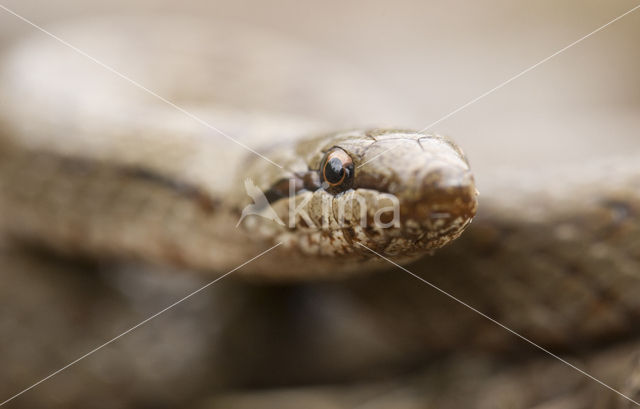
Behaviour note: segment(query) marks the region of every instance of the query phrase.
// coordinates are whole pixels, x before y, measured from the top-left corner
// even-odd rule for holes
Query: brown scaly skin
[[[448,138],[406,130],[390,130],[375,129],[348,131],[318,136],[297,144],[293,153],[280,146],[265,152],[279,163],[283,164],[285,169],[270,168],[266,170],[263,162],[254,157],[244,176],[253,180],[264,192],[272,190],[273,184],[282,185],[286,197],[271,202],[271,206],[285,223],[284,227],[263,218],[255,218],[244,224],[249,232],[283,241],[287,247],[308,257],[321,257],[330,258],[339,255],[342,263],[353,257],[370,258],[372,253],[356,243],[361,244],[386,256],[402,260],[419,257],[456,239],[469,224],[477,209],[477,191],[467,160],[458,146]],[[341,149],[353,162],[353,176],[341,185],[325,189],[302,186],[295,196],[295,207],[302,206],[309,216],[308,222],[297,216],[291,225],[288,184],[321,172],[324,157],[332,149]],[[398,225],[392,223],[393,210],[384,211],[392,206],[389,195],[397,199]],[[322,209],[323,203],[328,203],[329,212]],[[339,217],[340,209],[344,209],[344,220]]]

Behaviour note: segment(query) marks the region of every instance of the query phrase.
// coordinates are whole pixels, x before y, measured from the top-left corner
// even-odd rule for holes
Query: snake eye
[[[342,191],[348,189],[352,183],[354,172],[354,166],[351,158],[342,148],[332,148],[326,155],[324,161],[323,159],[321,170],[323,182],[327,184],[329,189]]]

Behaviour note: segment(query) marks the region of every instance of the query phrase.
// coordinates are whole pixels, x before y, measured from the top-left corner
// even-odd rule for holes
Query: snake
[[[222,43],[204,53],[181,46],[199,47],[204,38],[217,38],[223,30],[184,30],[189,23],[167,22],[166,35],[150,27],[148,37],[132,42],[125,41],[145,22],[121,23],[122,33],[115,36],[108,24],[96,22],[90,29],[97,44],[81,45],[133,66],[117,68],[127,73],[145,73],[145,86],[241,139],[235,147],[233,136],[211,135],[211,129],[161,101],[151,101],[148,94],[129,95],[131,85],[110,73],[96,73],[96,65],[78,64],[50,55],[60,47],[44,37],[36,41],[10,57],[5,79],[7,96],[22,95],[20,103],[6,106],[3,124],[7,125],[2,173],[8,177],[5,208],[19,211],[5,219],[6,229],[73,251],[105,255],[123,255],[217,272],[231,269],[278,242],[284,245],[247,268],[259,275],[281,278],[288,276],[311,277],[372,268],[381,261],[355,242],[397,259],[416,258],[457,238],[476,212],[476,191],[469,165],[461,150],[448,138],[400,129],[361,129],[323,133],[311,125],[245,109],[220,109],[225,97],[203,99],[193,91],[217,86],[215,74],[239,63],[224,61],[234,48],[242,50],[261,39],[248,33],[236,44]],[[284,226],[261,216],[243,219],[243,231],[234,226],[246,204],[245,178],[269,199],[261,209],[270,208],[286,221]],[[264,57],[274,58],[291,71],[296,57],[278,56],[276,47],[265,45],[269,55],[252,55],[244,64],[257,71]],[[398,222],[388,226],[373,219],[389,218],[390,196],[397,200]],[[247,92],[261,94],[272,92],[266,84],[246,84]],[[295,95],[296,90],[278,89],[277,93],[292,94],[294,100],[305,100],[306,95]],[[234,73],[263,81],[255,71]],[[263,154],[247,153],[245,146],[256,146]],[[285,267],[278,261],[284,257],[291,261]],[[41,119],[36,123],[27,119],[36,115]],[[70,116],[57,110],[72,109]],[[148,58],[135,57],[144,50]],[[309,256],[318,260],[310,266]],[[225,81],[238,81],[228,75]],[[289,209],[297,210],[290,218]]]
[[[70,48],[39,32],[21,41],[4,55],[0,77],[0,188],[0,230],[12,240],[34,244],[62,254],[94,258],[142,261],[151,265],[194,270],[214,278],[242,266],[238,273],[250,279],[303,287],[317,293],[316,316],[337,297],[357,314],[374,309],[375,321],[363,333],[381,338],[398,350],[373,362],[338,365],[321,359],[313,364],[344,377],[390,362],[415,365],[468,344],[503,353],[519,351],[511,335],[462,307],[452,310],[450,297],[425,295],[425,288],[399,279],[389,261],[406,268],[541,345],[573,352],[590,351],[637,334],[640,281],[640,171],[636,155],[547,169],[499,169],[484,178],[480,207],[474,174],[462,149],[449,137],[397,127],[361,126],[360,121],[371,120],[377,98],[344,69],[276,36],[246,27],[232,27],[193,19],[122,17],[61,24],[51,30],[62,38],[74,39]]]

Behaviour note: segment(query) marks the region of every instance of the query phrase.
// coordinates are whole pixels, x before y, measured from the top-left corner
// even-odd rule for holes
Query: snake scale
[[[640,314],[640,173],[635,156],[545,171],[508,170],[487,175],[479,211],[474,180],[463,152],[448,138],[403,129],[349,128],[368,117],[366,91],[328,62],[313,60],[301,49],[259,32],[244,29],[242,37],[225,40],[225,29],[194,20],[124,18],[119,20],[99,20],[57,27],[55,32],[131,78],[135,78],[155,96],[83,56],[40,34],[24,41],[6,55],[3,62],[0,155],[0,224],[8,236],[61,252],[103,259],[139,260],[220,275],[279,243],[283,243],[238,273],[275,282],[287,299],[302,286],[315,300],[307,327],[322,327],[327,306],[342,303],[353,319],[372,318],[355,337],[359,340],[378,337],[388,348],[362,344],[362,359],[337,363],[318,358],[283,376],[280,383],[306,375],[308,381],[354,378],[371,368],[414,367],[470,344],[483,351],[522,352],[511,335],[440,294],[433,294],[409,276],[399,280],[397,270],[350,277],[355,272],[389,269],[389,264],[358,243],[405,265],[413,272],[543,346],[574,353],[587,353],[635,334]],[[336,210],[342,202],[352,203],[356,192],[366,204],[365,219],[370,222],[378,210],[389,205],[378,198],[391,194],[399,199],[400,224],[385,229],[359,227],[361,208],[347,210],[347,226],[337,223]],[[263,192],[284,226],[254,215],[235,228],[244,207],[252,204],[245,190],[247,179]],[[310,216],[290,226],[288,188]],[[311,68],[325,74],[301,85],[292,80]],[[343,113],[335,101],[354,103],[354,112]],[[539,397],[519,402],[523,407],[541,401]],[[628,354],[614,362],[630,360],[634,348],[626,348]],[[573,407],[589,406],[581,397]],[[267,79],[261,75],[266,66],[272,74]],[[247,151],[248,146],[270,160]],[[328,217],[322,203],[330,202]],[[303,119],[311,111],[318,118]]]

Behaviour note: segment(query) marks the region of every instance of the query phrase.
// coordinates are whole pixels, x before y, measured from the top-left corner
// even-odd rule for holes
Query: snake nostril
[[[477,195],[474,180],[468,169],[450,169],[446,171],[439,171],[431,175],[426,176],[423,180],[422,192],[419,199],[414,203],[412,212],[418,220],[422,220],[424,224],[431,227],[438,226],[444,228],[451,224],[459,224],[474,217],[477,209]]]
[[[429,216],[430,219],[434,219],[436,220],[443,219],[447,219],[451,217],[452,215],[451,213],[447,212],[432,212]]]

